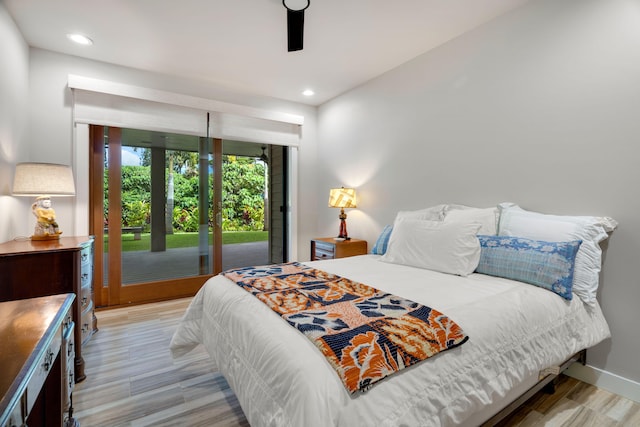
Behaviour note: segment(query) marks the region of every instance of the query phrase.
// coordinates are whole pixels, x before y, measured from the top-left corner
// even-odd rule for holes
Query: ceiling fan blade
[[[304,9],[297,11],[287,9],[287,21],[288,43],[288,52],[303,50],[304,21]]]

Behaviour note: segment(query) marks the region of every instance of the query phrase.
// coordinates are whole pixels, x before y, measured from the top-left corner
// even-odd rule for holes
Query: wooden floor
[[[87,379],[76,386],[73,396],[76,417],[82,427],[157,426],[186,426],[235,427],[248,425],[235,396],[222,376],[218,372],[202,347],[175,361],[171,358],[168,348],[171,336],[191,299],[177,300],[102,311],[97,312],[99,332],[93,337],[83,352],[86,365]],[[640,426],[640,404],[618,396],[566,376],[562,376],[554,395],[540,393],[530,399],[514,414],[499,426],[591,426],[596,427],[619,426]]]

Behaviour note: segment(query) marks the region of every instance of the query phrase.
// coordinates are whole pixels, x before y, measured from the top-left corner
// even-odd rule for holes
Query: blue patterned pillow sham
[[[572,300],[572,292],[575,258],[581,244],[581,240],[566,242],[548,242],[508,236],[495,236],[477,235],[481,248],[480,260],[476,272],[489,275],[507,278],[535,285],[551,291],[568,300]]]
[[[379,236],[372,249],[372,254],[384,255],[387,249],[388,244],[391,233],[394,228],[390,225],[386,225],[383,230]]]

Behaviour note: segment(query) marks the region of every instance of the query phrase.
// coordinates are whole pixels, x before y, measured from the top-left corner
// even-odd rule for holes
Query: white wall
[[[27,160],[28,148],[28,142],[26,133],[27,123],[28,76],[29,58],[29,51],[28,46],[2,3],[0,3],[0,83],[0,243],[20,235],[30,235],[32,230],[29,230],[23,220],[29,209],[30,200],[16,198],[11,196],[11,188],[13,180],[14,166],[18,162]]]
[[[32,48],[30,52],[30,86],[29,111],[30,160],[72,164],[77,157],[76,152],[84,147],[73,147],[71,91],[67,87],[68,74],[73,74],[166,91],[282,112],[303,115],[305,119],[299,151],[300,162],[310,165],[298,175],[298,185],[303,188],[314,187],[314,159],[316,155],[316,108],[300,104],[234,92],[197,82],[179,79],[169,76],[147,72]],[[82,203],[87,198],[81,194],[74,199],[55,199],[56,209],[61,229],[83,234],[88,230],[74,230],[75,224],[85,224],[85,218],[74,219],[74,203]],[[315,225],[315,199],[312,192],[298,192],[297,196],[299,203],[298,218],[312,218]],[[302,254],[308,252],[308,240],[313,233],[304,223],[299,228]],[[79,162],[73,166],[77,170],[87,170],[87,164]]]
[[[487,207],[503,201],[518,202],[523,208],[547,213],[612,216],[621,224],[609,239],[602,276],[599,299],[612,330],[612,338],[588,352],[588,364],[640,384],[640,335],[637,328],[640,323],[640,279],[636,268],[640,254],[640,202],[637,191],[640,180],[640,118],[640,2],[631,0],[538,0],[461,37],[321,106],[318,115],[318,155],[320,188],[326,193],[331,186],[345,185],[358,187],[358,209],[348,211],[349,234],[373,242],[383,226],[393,221],[396,210],[420,208],[447,202]],[[323,235],[333,235],[338,227],[337,212],[320,208],[318,231]]]

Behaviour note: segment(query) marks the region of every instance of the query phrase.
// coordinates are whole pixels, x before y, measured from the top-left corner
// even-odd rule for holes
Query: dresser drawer
[[[0,427],[12,427],[21,426],[25,425],[25,419],[22,413],[22,401],[19,401],[15,406],[5,423],[1,423]]]
[[[92,268],[87,270],[81,270],[81,288],[91,288],[92,284],[93,274]]]
[[[70,370],[72,375],[74,370],[75,350],[75,323],[70,312],[63,321],[62,332],[61,356],[62,364],[62,371]]]
[[[83,246],[80,252],[80,259],[81,265],[80,269],[81,281],[81,287],[92,287],[93,271],[93,245],[91,244],[89,245]]]
[[[93,263],[93,246],[92,244],[88,244],[83,246],[82,246],[80,250],[80,259],[83,270],[85,266],[91,267]]]
[[[87,309],[92,301],[92,290],[91,286],[86,286],[81,288],[81,293],[79,297],[80,310],[83,312]]]
[[[71,395],[73,391],[75,382],[74,377],[75,343],[74,345],[74,325],[72,321],[69,326],[63,333],[61,351],[62,373],[62,395],[63,409],[67,410],[71,405]]]
[[[53,336],[51,343],[47,346],[45,351],[40,356],[35,364],[35,370],[26,388],[27,413],[29,413],[33,407],[39,395],[44,383],[48,376],[60,351],[62,339],[62,326],[60,326]]]
[[[81,326],[80,324],[81,332],[81,337],[82,343],[77,345],[82,345],[86,343],[91,336],[92,336],[94,332],[93,327],[93,314],[94,312],[93,301],[89,301],[87,308],[82,312],[81,319]]]

